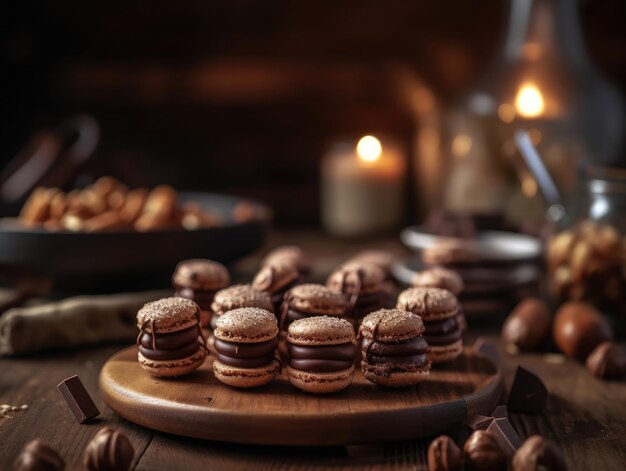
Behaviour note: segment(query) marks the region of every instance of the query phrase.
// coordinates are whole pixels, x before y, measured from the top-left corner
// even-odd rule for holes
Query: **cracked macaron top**
[[[385,286],[385,274],[379,266],[370,263],[354,262],[348,262],[335,270],[329,277],[327,281],[327,287],[333,291],[343,293],[370,293],[384,290]]]
[[[273,313],[273,305],[269,294],[265,292],[257,290],[250,285],[244,284],[239,284],[221,290],[216,293],[211,306],[212,311],[218,314],[224,313],[233,309],[248,307],[255,307],[265,309]]]
[[[300,274],[296,266],[292,264],[283,262],[277,262],[263,266],[256,275],[252,283],[252,287],[260,291],[274,293],[284,288],[297,281],[300,275]]]
[[[153,333],[153,331],[159,333],[168,333],[175,332],[186,329],[199,323],[199,306],[194,302],[185,298],[173,297],[165,298],[145,304],[138,312],[136,317],[138,326],[142,332]]]
[[[454,294],[446,289],[431,287],[416,287],[409,288],[401,292],[398,297],[396,308],[406,310],[418,315],[425,321],[438,320],[456,316],[459,311],[459,304],[458,300]]]
[[[175,288],[186,288],[203,291],[212,291],[221,289],[227,286],[230,282],[230,275],[226,267],[220,263],[206,259],[191,259],[182,261],[177,265],[172,278],[172,282]]]
[[[276,318],[273,313],[265,309],[249,307],[247,308],[239,308],[226,312],[217,319],[214,332],[214,336],[218,339],[230,342],[245,343],[257,343],[269,341],[276,337],[278,333],[278,326]]]
[[[344,295],[331,290],[324,285],[307,283],[299,285],[291,288],[286,296],[289,307],[307,314],[318,315],[340,316],[345,315],[348,309],[348,301]]]
[[[363,318],[359,331],[359,335],[365,339],[384,342],[401,342],[412,339],[419,336],[424,332],[425,328],[421,318],[417,315],[407,311],[399,309],[382,309],[369,314]]]
[[[354,343],[356,338],[353,326],[347,321],[341,318],[326,316],[316,316],[294,321],[289,327],[287,340],[292,344],[299,345],[335,345],[347,343]]]

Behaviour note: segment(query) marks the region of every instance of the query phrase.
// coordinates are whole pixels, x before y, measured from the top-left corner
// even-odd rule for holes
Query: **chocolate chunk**
[[[473,430],[486,430],[491,423],[494,419],[494,417],[485,416],[477,414],[465,420],[464,424],[471,428]]]
[[[507,418],[495,418],[490,424],[486,430],[493,433],[501,448],[510,460],[522,443],[521,439]]]
[[[134,449],[127,436],[120,431],[107,427],[100,430],[94,437],[85,449],[83,462],[87,471],[129,471],[134,454]]]
[[[506,405],[498,405],[494,410],[491,415],[495,418],[508,418],[508,410]]]
[[[430,445],[428,451],[428,471],[454,471],[460,469],[462,458],[462,452],[453,440],[449,436],[442,435],[433,440]]]
[[[548,394],[547,388],[538,376],[522,366],[518,366],[516,372],[508,400],[508,409],[512,411],[531,413],[540,413],[544,408],[547,400]]]
[[[58,385],[58,389],[66,403],[77,420],[81,424],[101,414],[77,375],[66,379]]]
[[[37,439],[27,444],[15,460],[13,464],[13,471],[61,471],[65,469],[65,463],[56,450],[51,447],[40,440]]]

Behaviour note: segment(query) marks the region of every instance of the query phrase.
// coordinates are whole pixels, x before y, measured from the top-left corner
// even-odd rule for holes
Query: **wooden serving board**
[[[290,385],[285,373],[264,387],[248,390],[230,388],[213,377],[211,357],[196,372],[180,378],[168,379],[152,377],[141,368],[137,360],[137,347],[133,346],[120,351],[108,360],[101,370],[100,387],[103,398],[112,409],[127,420],[155,430],[195,438],[231,442],[270,445],[335,445],[406,440],[439,434],[474,414],[488,415],[497,404],[502,388],[502,377],[497,367],[485,357],[469,349],[453,363],[435,366],[428,380],[415,387],[396,389],[384,389],[369,382],[358,371],[352,385],[344,391],[328,395],[307,394]]]

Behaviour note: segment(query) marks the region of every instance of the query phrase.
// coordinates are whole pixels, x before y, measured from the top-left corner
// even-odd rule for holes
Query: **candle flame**
[[[377,138],[368,135],[363,137],[358,141],[356,149],[358,158],[366,162],[374,162],[380,159],[382,152],[382,147],[380,142]]]
[[[534,118],[539,116],[544,112],[545,106],[543,95],[537,86],[530,83],[528,83],[521,86],[516,96],[515,105],[517,112],[522,116],[528,118]]]

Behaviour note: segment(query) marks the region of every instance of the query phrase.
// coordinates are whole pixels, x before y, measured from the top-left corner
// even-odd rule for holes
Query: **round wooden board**
[[[141,368],[137,360],[137,347],[132,346],[119,352],[108,360],[101,370],[100,387],[105,402],[118,414],[130,421],[158,431],[196,438],[230,442],[272,445],[336,445],[406,440],[443,433],[452,426],[475,414],[487,415],[495,408],[501,392],[502,378],[499,369],[486,358],[468,348],[454,363],[435,366],[428,380],[415,387],[396,389],[383,389],[369,382],[358,371],[352,385],[344,391],[328,395],[309,395],[290,385],[284,373],[267,386],[248,390],[235,389],[221,383],[213,377],[211,357],[198,371],[180,378],[168,379],[152,377]]]

